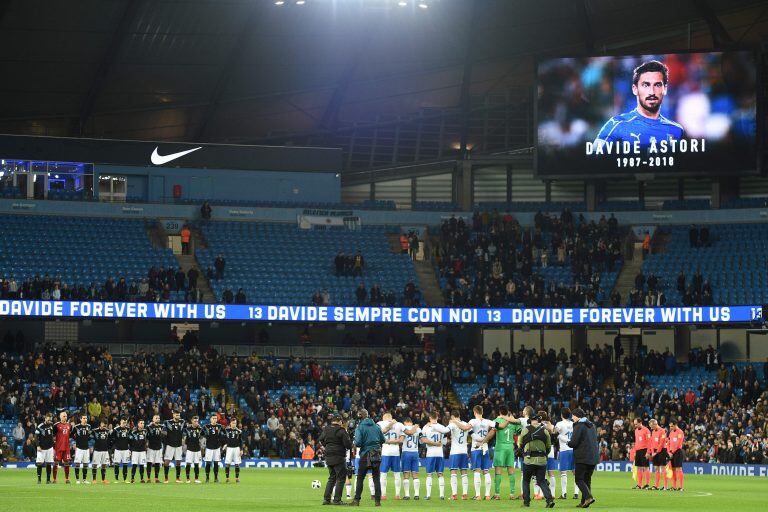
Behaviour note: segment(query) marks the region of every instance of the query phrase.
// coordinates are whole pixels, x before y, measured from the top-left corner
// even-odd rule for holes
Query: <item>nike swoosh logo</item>
[[[156,147],[153,152],[151,156],[151,160],[152,164],[157,165],[162,165],[177,159],[188,154],[203,148],[201,147],[193,148],[191,149],[163,156],[158,153],[159,147]]]

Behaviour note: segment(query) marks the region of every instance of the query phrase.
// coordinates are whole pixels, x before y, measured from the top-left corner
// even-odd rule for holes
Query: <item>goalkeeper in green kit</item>
[[[518,499],[515,493],[515,470],[514,466],[515,456],[515,437],[523,430],[519,420],[512,416],[507,406],[500,406],[499,415],[494,421],[494,426],[486,436],[482,443],[486,443],[495,437],[496,441],[493,462],[495,469],[495,492],[492,500],[500,500],[500,496],[501,484],[503,476],[503,468],[506,468],[508,474],[510,487],[510,500]]]

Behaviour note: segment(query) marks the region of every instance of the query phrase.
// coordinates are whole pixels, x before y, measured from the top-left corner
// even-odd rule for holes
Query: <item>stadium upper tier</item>
[[[0,275],[15,278],[19,283],[23,280],[46,275],[52,278],[58,276],[71,287],[75,285],[103,284],[108,277],[124,277],[128,282],[146,277],[148,269],[153,266],[178,266],[171,249],[160,249],[153,247],[147,234],[144,221],[136,219],[127,220],[103,218],[3,215],[0,219],[3,235],[0,239]]]
[[[308,304],[315,293],[325,290],[330,294],[330,303],[335,305],[356,304],[355,288],[363,282],[368,290],[373,284],[379,284],[383,293],[393,292],[399,297],[408,282],[419,285],[414,267],[407,255],[391,253],[387,237],[387,228],[383,226],[366,226],[358,231],[344,229],[318,230],[301,230],[296,225],[232,222],[210,222],[201,229],[208,244],[207,249],[197,249],[196,256],[202,268],[213,268],[216,257],[221,254],[226,258],[226,269],[223,279],[213,279],[211,285],[219,301],[225,288],[235,291],[243,287],[249,303],[282,304]],[[335,276],[334,260],[339,252],[349,255],[361,252],[366,263],[361,277]]]
[[[768,261],[768,224],[722,224],[709,226],[709,243],[699,247],[692,247],[689,235],[690,226],[675,226],[668,229],[669,239],[663,251],[647,256],[641,268],[646,277],[653,273],[657,278],[670,304],[683,304],[683,294],[677,288],[677,277],[682,270],[686,278],[686,288],[690,286],[692,278],[698,269],[711,286],[714,304],[759,304],[768,302],[768,283],[766,276]]]

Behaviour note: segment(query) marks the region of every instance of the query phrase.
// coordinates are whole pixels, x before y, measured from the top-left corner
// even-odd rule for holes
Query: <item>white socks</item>
[[[415,477],[413,479],[414,494],[414,498],[419,496],[420,488],[420,483],[419,478]]]
[[[374,496],[375,494],[375,488],[372,475],[368,477],[368,482],[371,496]]]
[[[433,483],[433,478],[432,474],[428,474],[427,476],[426,483],[426,497],[429,498],[431,497],[431,491]]]
[[[466,495],[468,494],[468,490],[469,484],[468,476],[465,472],[461,477],[462,487],[462,495]]]
[[[490,473],[486,473],[484,474],[485,480],[485,496],[491,496],[492,479]]]
[[[441,473],[438,477],[439,491],[441,499],[445,496],[445,480],[443,474]]]
[[[403,485],[404,497],[408,498],[409,496],[410,498],[410,482],[409,478],[405,477],[403,480]]]
[[[552,475],[549,480],[550,490],[550,491],[554,497],[555,494],[556,484],[556,479],[554,475]]]
[[[381,494],[384,498],[387,494],[386,488],[387,484],[387,473],[382,473],[380,474]]]
[[[451,491],[451,495],[453,496],[457,494],[458,480],[458,475],[454,473],[451,473],[450,479]]]
[[[394,492],[395,496],[398,497],[400,496],[401,488],[401,481],[402,473],[398,472],[394,472],[394,483],[395,487]]]
[[[352,487],[351,483],[345,485],[347,499],[349,499],[351,497],[351,493]]]
[[[563,495],[567,496],[567,472],[561,472],[561,495]]]
[[[473,471],[474,477],[474,484],[475,496],[481,496],[481,473],[476,471],[474,473]]]

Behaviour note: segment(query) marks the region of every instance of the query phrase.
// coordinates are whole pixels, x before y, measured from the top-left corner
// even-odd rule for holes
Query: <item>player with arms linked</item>
[[[107,468],[110,464],[109,450],[110,448],[111,436],[106,419],[102,419],[98,428],[94,429],[93,434],[94,444],[92,461],[92,478],[94,485],[96,482],[97,467],[101,469],[101,479],[103,484],[108,484],[106,477]]]
[[[54,430],[52,420],[52,414],[48,413],[44,417],[44,421],[37,426],[35,432],[35,436],[37,444],[37,453],[36,460],[38,484],[41,484],[42,471],[43,466],[46,470],[46,484],[51,484],[51,472],[54,459]]]
[[[154,468],[154,473],[155,483],[160,483],[159,477],[160,471],[160,467],[163,462],[163,440],[165,436],[165,427],[160,421],[160,416],[155,414],[147,428],[147,482],[151,481],[152,468]]]
[[[203,436],[206,440],[206,447],[204,460],[205,464],[205,482],[208,483],[209,481],[211,469],[213,467],[215,481],[218,482],[218,476],[219,466],[221,459],[221,453],[222,443],[225,437],[223,428],[218,422],[218,416],[214,413],[210,419],[210,423],[203,428]]]
[[[121,464],[123,471],[123,481],[127,483],[128,468],[130,461],[130,447],[131,431],[127,425],[127,421],[124,417],[119,420],[119,426],[114,428],[112,432],[111,438],[114,449],[114,456],[113,460],[115,479],[115,483],[119,483],[119,472]]]
[[[147,447],[147,433],[144,420],[139,420],[135,429],[131,433],[130,443],[131,457],[131,484],[135,483],[135,476],[138,467],[140,475],[140,482],[145,484],[144,473],[146,463]]]
[[[176,483],[181,483],[182,440],[184,431],[185,423],[183,419],[181,419],[179,411],[174,411],[172,419],[166,421],[164,425],[165,429],[165,439],[164,468],[164,483],[168,484],[168,478],[170,462],[174,460],[176,476]]]
[[[225,430],[226,445],[225,462],[225,470],[226,482],[230,483],[230,467],[234,465],[235,471],[235,482],[239,483],[240,466],[241,462],[242,432],[238,427],[238,422],[236,418],[232,418],[229,425]],[[218,483],[216,476],[214,482]]]
[[[199,471],[202,458],[201,453],[201,447],[202,429],[199,424],[199,420],[198,416],[193,416],[191,420],[191,424],[186,427],[183,432],[186,446],[186,483],[190,484],[190,471],[194,465],[195,484],[200,484],[199,475]]]
[[[87,469],[90,463],[90,456],[89,443],[92,437],[93,430],[88,422],[88,416],[84,414],[80,418],[80,423],[73,428],[73,434],[75,442],[75,455],[74,459],[75,483],[80,485],[80,471],[82,468],[82,483],[87,484],[91,484],[87,477]]]
[[[69,477],[70,469],[70,434],[72,427],[68,420],[68,415],[66,411],[59,412],[59,421],[54,424],[54,455],[53,478],[53,483],[56,483],[59,463],[64,467],[65,479],[66,484],[70,483]]]

